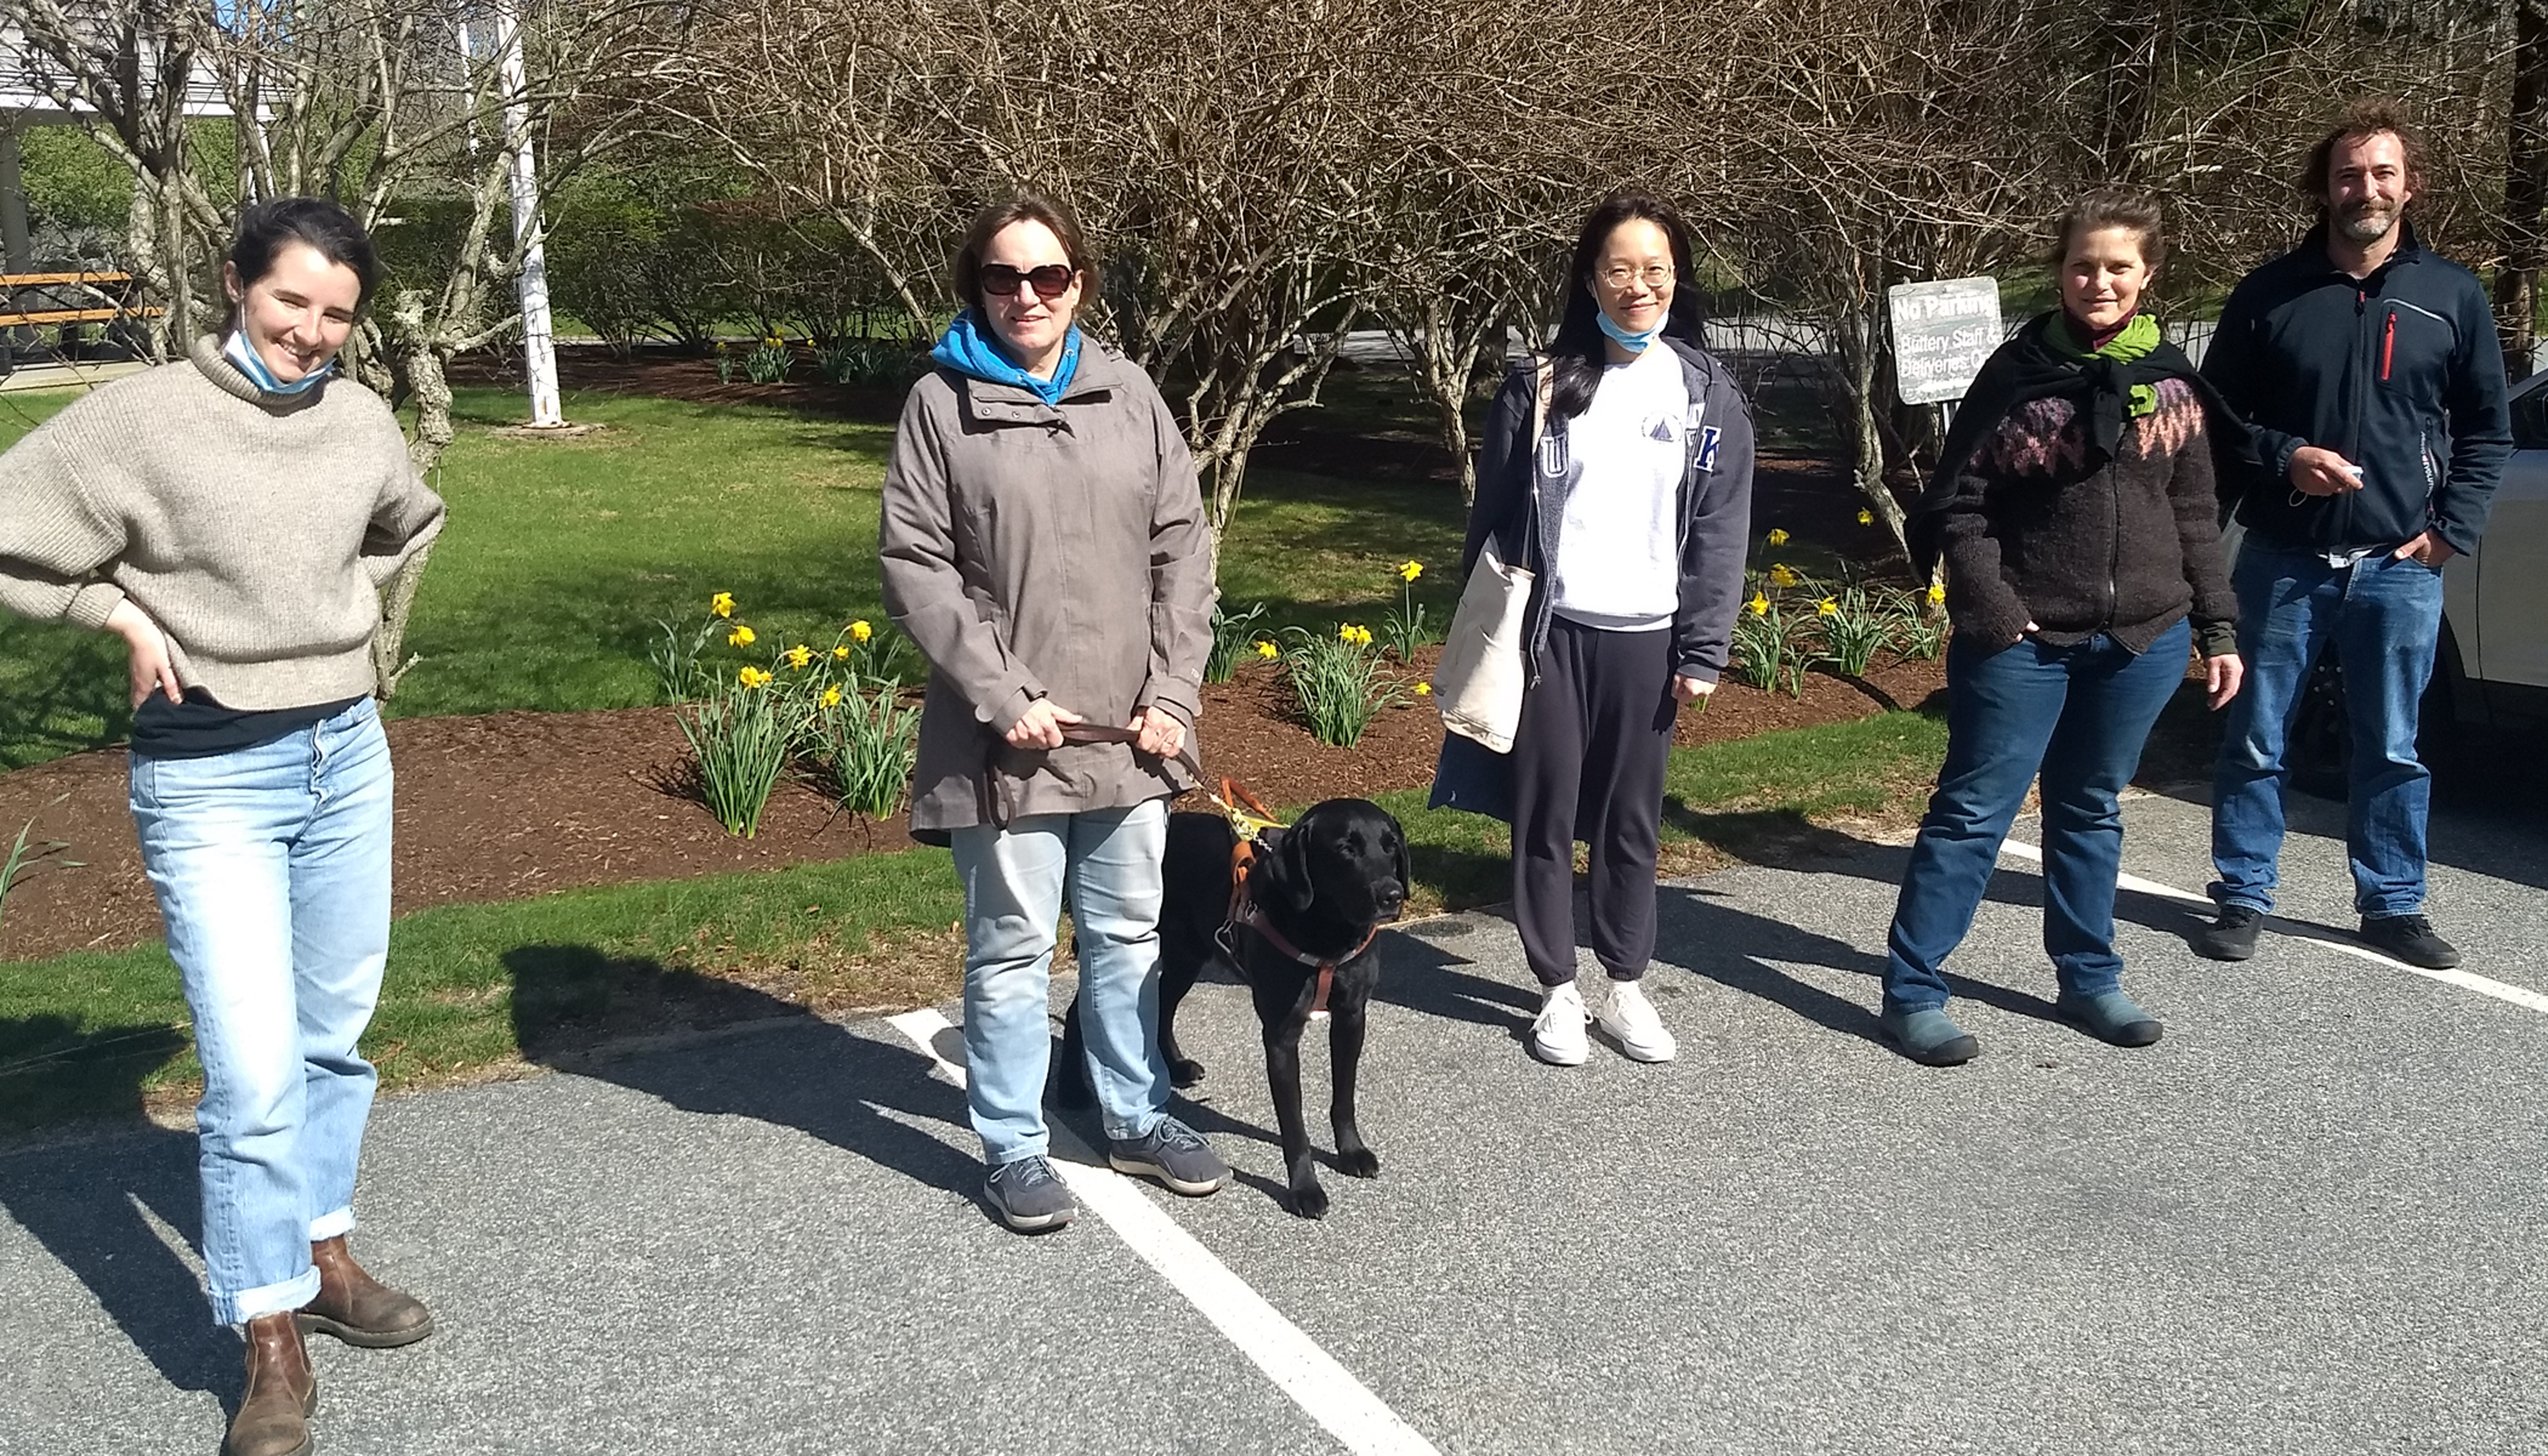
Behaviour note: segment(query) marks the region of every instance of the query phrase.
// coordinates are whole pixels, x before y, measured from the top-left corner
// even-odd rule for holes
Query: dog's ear
[[[1308,822],[1297,822],[1281,832],[1273,856],[1276,887],[1292,910],[1307,910],[1313,903],[1316,893],[1310,867],[1310,843],[1314,836]]]

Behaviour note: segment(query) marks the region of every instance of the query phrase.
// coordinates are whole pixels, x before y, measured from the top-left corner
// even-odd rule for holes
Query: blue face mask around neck
[[[253,348],[241,328],[230,333],[224,346],[223,355],[262,392],[289,397],[301,395],[315,387],[334,369],[335,361],[332,357],[318,368],[290,383],[280,381]]]
[[[1633,354],[1641,354],[1661,336],[1665,323],[1659,322],[1654,328],[1640,332],[1631,332],[1614,321],[1606,312],[1596,308],[1596,323],[1603,334]]]

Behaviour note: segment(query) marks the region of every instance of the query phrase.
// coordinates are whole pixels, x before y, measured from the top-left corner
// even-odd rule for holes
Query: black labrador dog
[[[1318,998],[1320,963],[1333,966],[1328,1000],[1332,1073],[1331,1123],[1339,1166],[1352,1177],[1376,1177],[1381,1166],[1357,1128],[1355,1097],[1368,1001],[1377,984],[1380,960],[1373,948],[1379,925],[1399,918],[1410,888],[1410,851],[1398,820],[1368,799],[1342,798],[1319,802],[1286,829],[1264,831],[1247,877],[1248,914],[1220,940],[1231,906],[1231,864],[1236,831],[1219,814],[1179,813],[1169,817],[1160,933],[1159,1040],[1175,1085],[1188,1088],[1203,1079],[1204,1067],[1184,1054],[1173,1034],[1177,1009],[1205,966],[1217,957],[1229,960],[1250,989],[1264,1042],[1269,1082],[1280,1128],[1292,1210],[1305,1218],[1322,1218],[1330,1201],[1316,1177],[1303,1111],[1299,1046]],[[1075,998],[1052,1072],[1055,1100],[1082,1107],[1090,1098]]]

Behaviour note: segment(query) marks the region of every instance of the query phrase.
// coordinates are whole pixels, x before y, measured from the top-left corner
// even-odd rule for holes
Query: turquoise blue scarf
[[[990,331],[981,327],[972,310],[960,313],[932,350],[933,360],[969,378],[1026,389],[1049,406],[1057,404],[1073,380],[1080,357],[1082,335],[1076,324],[1070,327],[1050,381],[1036,378],[1015,362]]]
[[[334,357],[291,384],[281,383],[249,343],[243,330],[230,332],[222,352],[252,384],[265,393],[289,397],[300,395],[315,387],[335,368]]]

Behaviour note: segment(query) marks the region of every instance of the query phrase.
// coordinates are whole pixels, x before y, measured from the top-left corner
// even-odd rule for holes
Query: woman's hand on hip
[[[1063,745],[1062,726],[1085,721],[1081,716],[1059,707],[1046,698],[1039,698],[1031,704],[1027,711],[1003,736],[1010,746],[1021,749],[1054,749]]]
[[[2213,710],[2219,710],[2234,698],[2243,682],[2243,662],[2234,652],[2205,659],[2208,706]]]
[[[171,703],[183,702],[182,688],[175,674],[166,637],[160,627],[128,596],[113,609],[103,626],[125,640],[129,646],[130,705],[136,710],[154,691],[163,690]]]
[[[1701,680],[1688,676],[1676,674],[1671,687],[1676,704],[1685,705],[1712,694],[1717,685],[1715,682]]]
[[[1141,709],[1125,726],[1139,733],[1136,749],[1143,755],[1162,759],[1174,757],[1183,745],[1185,733],[1184,725],[1161,709],[1153,705]]]

